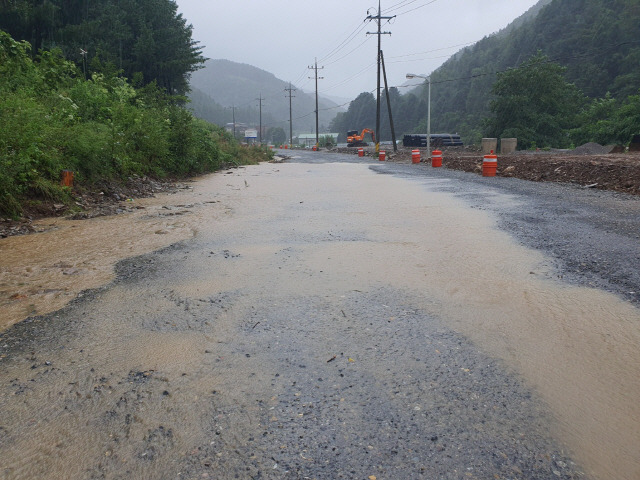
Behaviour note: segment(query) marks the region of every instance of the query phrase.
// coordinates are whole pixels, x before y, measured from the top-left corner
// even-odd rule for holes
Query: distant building
[[[314,133],[312,134],[301,134],[297,136],[298,141],[296,143],[300,145],[311,146],[316,144],[316,134]],[[339,133],[319,133],[318,136],[321,140],[324,137],[331,137],[333,144],[337,143]]]
[[[235,130],[236,132],[240,132],[245,131],[248,127],[249,126],[245,123],[237,122],[235,124]],[[229,132],[233,132],[234,130],[234,123],[230,122],[232,123],[228,123],[225,125],[225,129]]]

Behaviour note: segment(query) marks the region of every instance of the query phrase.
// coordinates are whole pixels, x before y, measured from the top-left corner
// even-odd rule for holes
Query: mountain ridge
[[[236,108],[236,122],[258,125],[259,120],[259,98],[262,98],[262,125],[268,127],[279,127],[288,132],[289,126],[289,96],[285,89],[289,88],[289,82],[279,79],[272,73],[251,65],[226,59],[211,59],[206,62],[204,67],[191,75],[191,86],[194,93],[189,95],[194,113],[203,118],[218,124],[230,123],[232,119],[232,109]],[[291,104],[294,133],[302,133],[315,132],[315,94],[309,94],[292,84],[294,90]],[[320,131],[326,131],[326,127],[342,108],[339,104],[325,97],[319,96],[318,104]],[[210,103],[202,94],[215,103]],[[203,116],[205,111],[209,112],[208,116]]]

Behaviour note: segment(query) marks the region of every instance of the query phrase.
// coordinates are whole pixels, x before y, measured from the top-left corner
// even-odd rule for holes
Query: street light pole
[[[428,157],[430,160],[432,155],[431,150],[431,144],[430,140],[431,130],[430,126],[431,120],[431,83],[430,76],[427,78],[428,82],[428,106],[427,129],[427,145]]]
[[[417,78],[421,78],[428,81],[428,105],[427,128],[427,142],[428,158],[431,159],[431,144],[430,139],[431,131],[430,127],[431,119],[431,81],[430,76],[419,75],[410,73],[405,75],[407,79]]]

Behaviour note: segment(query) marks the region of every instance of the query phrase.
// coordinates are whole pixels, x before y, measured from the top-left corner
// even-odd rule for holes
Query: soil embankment
[[[627,193],[640,196],[640,153],[604,153],[612,149],[595,144],[587,144],[574,150],[558,151],[520,151],[505,155],[498,154],[497,176],[518,178],[531,181],[569,183],[577,184],[586,187]],[[470,148],[443,148],[443,167],[451,169],[482,174],[483,154]],[[386,161],[411,163],[412,148],[399,148],[398,152],[392,152],[390,148],[386,151]],[[357,154],[357,149],[351,148],[334,149],[342,153]],[[364,153],[368,156],[376,156],[372,147],[367,147]],[[420,149],[423,162],[427,155],[426,149]]]

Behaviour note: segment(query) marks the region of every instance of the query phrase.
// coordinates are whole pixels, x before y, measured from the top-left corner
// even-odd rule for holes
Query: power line
[[[388,7],[385,11],[385,13],[389,13],[395,10],[403,8],[411,4],[412,3],[414,3],[419,0],[404,0],[390,7]]]
[[[522,65],[514,67],[510,67],[500,70],[496,70],[489,72],[478,73],[471,75],[432,81],[433,84],[442,84],[462,80],[467,80],[519,70],[522,70],[535,67],[541,65],[552,63],[556,63],[563,60],[578,59],[593,56],[601,55],[609,50],[628,45],[636,44],[640,43],[640,39],[639,41],[633,41],[623,42],[616,44],[612,44],[605,46],[598,50],[594,50],[574,55],[559,56],[548,59],[544,61],[529,65]],[[402,85],[395,88],[405,88],[414,87],[413,85]]]
[[[403,12],[397,14],[397,16],[403,15],[414,11],[429,5],[434,3],[438,0],[432,0],[420,6],[419,6]]]
[[[477,43],[477,40],[472,42],[464,43],[430,50],[426,51],[407,54],[395,56],[388,57],[389,59],[393,59],[407,57],[411,56],[420,55],[446,50],[453,48],[468,46]]]
[[[366,37],[364,41],[362,42],[356,47],[343,56],[324,65],[331,65],[336,63],[348,57],[354,52],[364,45],[371,37]]]
[[[320,59],[320,62],[326,62],[330,58],[335,55],[341,50],[347,46],[352,40],[356,38],[359,33],[365,28],[365,25],[359,24],[353,32],[344,40],[337,46],[326,55]]]
[[[323,89],[323,92],[326,92],[336,88],[343,85],[347,83],[351,80],[361,75],[367,71],[371,68],[376,66],[376,64],[370,64],[359,72],[336,84]]]

